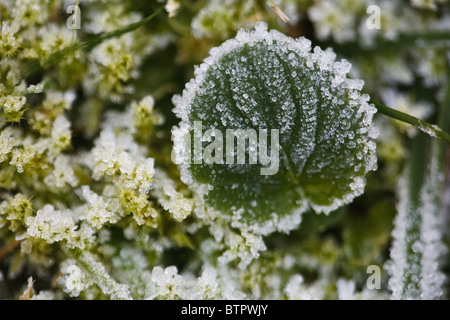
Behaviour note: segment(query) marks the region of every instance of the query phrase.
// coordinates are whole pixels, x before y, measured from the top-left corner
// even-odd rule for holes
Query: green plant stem
[[[103,33],[93,38],[83,42],[77,43],[78,47],[84,50],[88,50],[92,48],[106,40],[113,38],[119,37],[122,35],[135,30],[146,24],[159,14],[164,7],[164,5],[162,5],[154,12],[150,15],[143,19],[137,22],[116,30],[109,32]]]
[[[436,137],[440,138],[444,140],[448,143],[450,143],[450,134],[442,130],[442,129],[435,125],[430,124],[427,122],[410,115],[394,109],[388,107],[378,102],[370,101],[370,103],[374,104],[378,111],[383,114],[390,117],[400,121],[405,122],[414,126],[425,133],[432,137]]]
[[[410,142],[411,150],[410,159],[403,176],[406,182],[399,187],[399,211],[395,223],[393,254],[394,269],[397,274],[391,274],[390,284],[393,292],[393,299],[441,299],[444,294],[445,277],[442,268],[441,262],[445,260],[443,246],[444,229],[440,225],[444,214],[443,199],[445,190],[446,152],[446,144],[443,140],[431,139],[419,132]],[[437,123],[443,128],[448,130],[450,123],[450,78],[448,75],[445,87],[445,93],[439,109]],[[433,237],[429,236],[432,231]],[[400,255],[404,259],[399,259]]]

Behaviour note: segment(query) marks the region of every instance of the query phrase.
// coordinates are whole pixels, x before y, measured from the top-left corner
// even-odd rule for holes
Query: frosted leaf
[[[266,23],[258,23],[253,31],[240,30],[236,37],[211,50],[210,55],[195,71],[195,76],[187,85],[182,94],[174,97],[175,112],[182,122],[172,131],[174,140],[173,159],[179,166],[182,180],[190,187],[198,201],[205,201],[208,212],[198,213],[202,217],[228,216],[235,227],[244,227],[263,235],[277,230],[286,232],[296,227],[301,222],[301,213],[309,206],[318,212],[328,213],[349,202],[362,193],[365,185],[365,174],[376,167],[375,144],[372,139],[376,136],[371,120],[376,108],[368,104],[369,96],[359,94],[364,82],[346,78],[351,66],[348,61],[335,61],[335,54],[330,50],[323,51],[317,47],[311,52],[310,41],[304,38],[292,39],[274,30],[268,31]]]

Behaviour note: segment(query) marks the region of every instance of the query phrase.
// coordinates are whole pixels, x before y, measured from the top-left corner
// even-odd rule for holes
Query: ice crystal
[[[266,23],[258,23],[253,31],[240,30],[236,37],[211,50],[210,55],[195,71],[195,76],[187,85],[181,96],[174,96],[175,112],[182,122],[173,130],[174,148],[174,159],[179,163],[182,181],[189,185],[200,201],[204,200],[211,207],[207,214],[212,217],[224,214],[230,216],[234,226],[249,228],[255,232],[265,234],[278,230],[286,232],[296,227],[300,221],[300,214],[309,205],[317,211],[327,213],[351,201],[363,192],[366,173],[376,167],[375,144],[372,140],[376,134],[371,121],[375,108],[368,104],[368,96],[359,94],[364,81],[348,79],[347,74],[352,66],[347,60],[335,61],[335,54],[330,50],[323,51],[317,47],[311,52],[310,41],[302,37],[295,40],[273,30],[268,32]],[[252,163],[251,153],[257,149],[249,141],[245,148],[246,158],[251,163],[224,165],[218,161],[212,163],[197,161],[195,139],[199,138],[195,126],[199,121],[205,129],[212,129],[224,135],[230,129],[279,130],[279,170],[273,175],[259,174],[268,165],[261,160],[259,164]],[[192,159],[186,157],[191,151],[191,145],[185,141],[194,141],[194,154]],[[273,155],[277,146],[272,139],[269,149]],[[203,147],[209,138],[206,133],[203,137]],[[262,145],[260,141],[258,149],[261,154]],[[221,148],[215,148],[216,157]]]
[[[78,183],[78,180],[74,173],[74,169],[70,164],[68,157],[63,155],[59,155],[56,159],[54,163],[54,170],[48,175],[44,178],[44,182],[50,187],[56,189],[63,189],[69,186],[75,187]]]

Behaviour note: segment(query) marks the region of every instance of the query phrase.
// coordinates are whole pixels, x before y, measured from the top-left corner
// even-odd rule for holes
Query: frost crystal
[[[267,234],[276,230],[286,232],[296,227],[301,222],[301,213],[309,206],[319,212],[329,213],[363,193],[366,173],[376,168],[375,143],[376,131],[371,123],[375,108],[368,104],[369,97],[360,93],[364,83],[360,80],[351,80],[346,76],[352,66],[347,60],[335,61],[336,55],[330,50],[323,51],[317,47],[311,52],[310,41],[304,38],[292,39],[274,30],[268,31],[266,23],[257,23],[253,31],[240,30],[236,37],[211,50],[210,55],[195,71],[195,76],[187,85],[181,96],[174,96],[175,112],[182,122],[172,131],[174,143],[173,158],[179,165],[182,180],[194,191],[197,200],[207,202],[207,212],[197,209],[197,216],[213,218],[223,215],[229,216],[235,227],[249,228],[254,233]],[[245,163],[222,164],[218,162],[198,162],[197,138],[201,138],[200,149],[213,139],[215,144],[230,129],[259,134],[260,140],[256,144],[244,141]],[[256,164],[252,155],[263,150],[272,157],[275,151],[279,151],[279,169],[274,175],[262,175],[260,169],[269,167],[261,156]],[[261,144],[261,129],[279,131],[279,146],[273,138],[265,147]],[[238,146],[233,149],[215,147],[215,159],[225,152],[227,158],[239,153]],[[218,134],[200,137],[195,124],[200,122],[205,130],[214,129]]]

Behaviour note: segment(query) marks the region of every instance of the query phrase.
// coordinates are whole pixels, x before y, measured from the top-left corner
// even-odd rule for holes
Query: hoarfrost
[[[394,222],[395,227],[392,233],[394,239],[390,254],[391,260],[387,263],[386,267],[390,275],[389,288],[392,292],[392,299],[423,299],[427,300],[438,299],[443,296],[443,288],[445,281],[445,276],[441,269],[441,258],[448,252],[442,241],[444,219],[444,215],[439,204],[441,196],[438,191],[442,191],[440,187],[444,180],[443,175],[437,170],[437,158],[433,156],[427,172],[431,173],[425,181],[421,188],[417,206],[408,191],[410,181],[403,175],[398,188],[399,192],[398,213]],[[445,208],[445,203],[441,208]]]
[[[311,52],[311,42],[304,38],[292,39],[274,30],[268,31],[265,23],[259,22],[252,31],[239,30],[237,36],[210,50],[210,55],[194,71],[194,78],[187,84],[181,95],[173,96],[174,112],[181,120],[180,124],[172,130],[174,144],[173,159],[180,168],[181,180],[189,186],[200,204],[196,210],[197,216],[209,219],[228,213],[229,219],[235,227],[247,229],[254,233],[267,234],[276,231],[289,232],[300,223],[302,214],[310,205],[315,211],[328,213],[349,202],[364,192],[365,182],[364,176],[368,171],[376,169],[375,143],[371,140],[378,134],[371,122],[376,109],[368,103],[369,97],[359,92],[365,83],[361,80],[353,80],[346,77],[352,65],[346,60],[335,61],[336,55],[331,49],[323,50],[317,47]],[[189,162],[195,121],[201,121],[205,127],[221,130],[224,134],[226,129],[278,129],[280,136],[280,171],[272,176],[261,176],[257,171],[260,165],[230,165],[220,167],[214,164],[193,165]],[[245,151],[253,150],[250,146]]]

